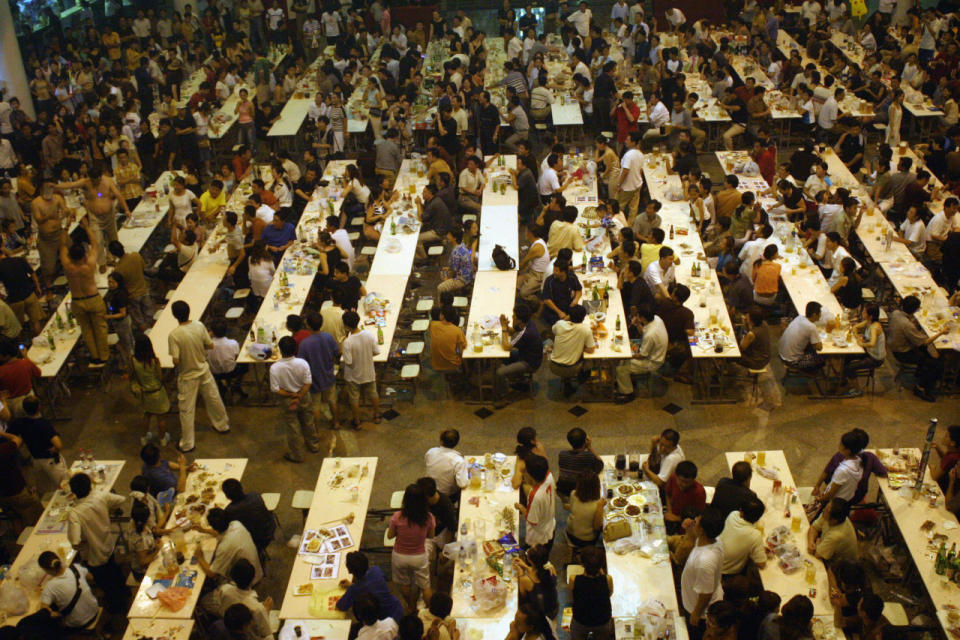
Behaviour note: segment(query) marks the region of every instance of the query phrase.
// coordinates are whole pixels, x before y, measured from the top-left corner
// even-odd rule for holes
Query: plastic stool
[[[153,318],[156,322],[158,320],[163,312],[162,308],[156,311],[153,316]]]
[[[383,546],[387,548],[393,548],[395,544],[396,539],[388,538],[389,528],[384,531],[383,540]]]
[[[268,621],[271,632],[275,637],[278,632],[280,627],[280,622],[279,611],[276,609],[272,609],[268,615]]]
[[[360,236],[359,232],[350,232],[349,234],[348,232],[348,237],[351,242],[358,240]]]
[[[892,626],[905,626],[909,625],[909,619],[902,604],[895,602],[884,602],[883,614]]]
[[[118,344],[119,338],[118,334],[114,333],[109,333],[107,339],[108,346],[114,346]]]
[[[418,356],[422,354],[424,350],[425,344],[423,341],[410,341],[406,346],[404,350],[405,355],[410,356]]]
[[[471,221],[475,221],[477,218],[475,214],[464,214],[462,217],[462,222],[465,223]]]
[[[28,526],[23,528],[16,541],[17,545],[23,546],[32,534],[34,530],[34,526]]]
[[[404,491],[396,491],[392,493],[390,503],[390,508],[395,510],[399,510],[401,508]]]
[[[59,276],[54,280],[53,285],[58,287],[62,286],[66,286],[67,282],[67,280],[65,276]]]
[[[357,216],[350,219],[349,224],[356,227],[363,225],[365,221],[365,217],[361,216]]]
[[[371,256],[376,254],[377,247],[372,245],[368,245],[361,248],[360,254],[362,255]]]
[[[428,248],[427,251],[428,256],[434,257],[443,255],[444,249],[442,245],[433,245]]]
[[[333,304],[332,300],[329,299],[324,301],[321,305],[321,311],[330,307],[334,305]]]
[[[712,502],[715,491],[715,487],[711,486],[703,486],[706,498],[706,503],[708,504]]]
[[[314,490],[296,490],[292,498],[291,505],[292,508],[301,510],[304,524],[314,497]]]
[[[282,528],[276,512],[281,497],[281,493],[262,493],[261,497],[267,510],[272,514],[276,525],[276,530],[281,531],[282,533]]]
[[[414,332],[424,332],[428,330],[430,321],[426,319],[416,319],[412,324],[410,329]]]
[[[417,312],[429,312],[433,308],[434,304],[434,300],[431,298],[422,298],[417,301],[415,308]]]
[[[452,306],[456,308],[463,308],[467,307],[468,303],[468,299],[463,296],[456,296],[453,300]]]
[[[242,315],[244,311],[243,307],[238,306],[229,308],[225,313],[224,317],[229,320],[237,319]]]
[[[233,297],[234,300],[244,299],[248,297],[251,292],[250,288],[242,288],[244,289],[239,289],[234,292]]]

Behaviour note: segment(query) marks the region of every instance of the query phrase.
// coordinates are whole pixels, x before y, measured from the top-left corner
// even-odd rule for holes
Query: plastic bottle
[[[384,335],[382,327],[378,326],[377,329],[377,341],[378,345],[383,345],[384,343]]]

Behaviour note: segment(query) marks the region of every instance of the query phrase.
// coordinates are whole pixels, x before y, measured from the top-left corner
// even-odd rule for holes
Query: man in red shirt
[[[641,113],[639,106],[633,100],[633,93],[629,91],[625,91],[620,98],[622,98],[616,105],[613,110],[617,123],[617,141],[622,146],[625,142],[629,134],[638,130],[638,126],[637,121]]]
[[[776,147],[770,144],[766,131],[761,130],[758,137],[753,144],[752,157],[757,164],[761,175],[768,184],[774,184],[777,165],[776,162]]]
[[[674,473],[668,480],[664,489],[667,505],[664,511],[664,518],[668,534],[674,534],[682,532],[682,514],[688,507],[693,509],[698,513],[702,512],[706,504],[706,495],[703,486],[696,481],[697,471],[696,465],[692,462],[685,460],[677,463]]]
[[[250,169],[252,156],[252,152],[248,146],[242,145],[232,160],[233,169],[235,177],[238,182],[247,174]]]
[[[7,405],[14,417],[22,417],[24,414],[22,410],[22,400],[33,394],[32,380],[41,376],[41,370],[12,342],[5,342],[0,347],[0,391],[7,393],[7,399],[3,402]]]

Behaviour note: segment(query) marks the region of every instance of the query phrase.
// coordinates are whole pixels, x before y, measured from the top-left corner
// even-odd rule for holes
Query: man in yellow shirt
[[[446,173],[452,177],[453,173],[448,163],[441,158],[437,147],[429,147],[426,155],[427,159],[428,169],[426,176],[429,181],[436,184],[436,177],[441,173]]]
[[[655,228],[651,230],[651,234],[653,241],[652,243],[648,242],[641,244],[640,251],[641,265],[644,272],[651,263],[659,260],[659,253],[665,238],[665,232],[659,228]]]
[[[220,180],[212,180],[209,189],[199,196],[201,218],[204,224],[215,222],[217,217],[224,209],[226,202],[226,197],[223,191],[223,182]]]

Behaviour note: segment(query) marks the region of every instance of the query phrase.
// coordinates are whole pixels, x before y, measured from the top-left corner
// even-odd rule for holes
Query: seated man
[[[586,317],[586,309],[580,305],[575,305],[569,308],[569,314],[566,319],[560,319],[553,325],[554,341],[554,346],[549,364],[550,370],[562,380],[564,397],[571,395],[575,389],[572,381],[573,377],[582,377],[583,357],[585,353],[592,353],[596,348],[593,334],[589,326],[583,322]],[[558,266],[554,272],[562,272]]]
[[[194,555],[201,570],[211,579],[227,576],[236,561],[241,558],[247,559],[254,568],[254,578],[250,585],[256,585],[261,580],[263,573],[257,549],[249,532],[239,520],[230,521],[224,509],[213,507],[207,513],[207,521],[211,529],[197,528],[202,532],[217,536],[218,542],[212,560],[208,564],[200,541],[196,546]]]
[[[582,294],[582,286],[577,276],[571,268],[570,262],[559,257],[554,263],[552,275],[548,276],[544,282],[542,294],[543,302],[541,313],[544,322],[553,325],[559,321],[569,319],[569,313],[572,307],[579,304]]]
[[[636,315],[632,316],[630,322],[637,329],[642,332],[642,338],[638,348],[631,340],[631,346],[634,351],[631,359],[617,366],[616,373],[618,395],[615,402],[622,404],[628,402],[634,398],[634,387],[631,375],[649,374],[660,369],[664,363],[668,345],[668,338],[666,328],[661,318],[655,314],[652,308],[643,305],[637,311]]]
[[[731,512],[739,511],[749,500],[757,499],[757,495],[749,487],[752,474],[752,467],[750,463],[745,461],[739,461],[732,466],[730,478],[721,478],[717,483],[713,499],[711,505],[720,510],[726,518]]]
[[[179,454],[177,463],[171,463],[161,458],[160,451],[156,445],[147,444],[141,448],[140,456],[143,463],[141,475],[147,478],[150,485],[150,494],[155,495],[174,488],[177,493],[184,491],[188,467],[184,454]]]
[[[202,609],[216,616],[223,616],[229,608],[236,604],[241,604],[247,608],[252,616],[252,635],[247,637],[265,640],[273,637],[270,628],[269,613],[273,606],[272,597],[268,597],[261,602],[256,592],[252,588],[251,584],[255,576],[255,570],[251,563],[241,557],[233,565],[230,570],[230,582],[223,583],[203,597],[200,604]]]
[[[435,371],[458,378],[462,370],[462,354],[467,345],[463,331],[459,327],[459,314],[452,305],[445,305],[440,310],[440,319],[431,321],[429,330],[431,341],[431,366]]]
[[[557,494],[566,500],[576,485],[577,480],[581,473],[589,472],[600,473],[603,468],[603,462],[594,451],[590,440],[585,431],[578,426],[568,431],[566,438],[571,448],[560,452],[558,458]]]
[[[275,536],[276,522],[272,513],[267,509],[261,496],[255,492],[245,492],[240,481],[233,478],[229,478],[223,481],[221,490],[230,502],[224,509],[228,519],[240,521],[249,532],[258,549],[265,549]]]
[[[495,388],[498,397],[502,397],[508,380],[515,376],[527,373],[532,373],[539,369],[542,362],[543,352],[543,341],[535,324],[532,320],[532,312],[529,306],[522,302],[515,307],[513,317],[512,328],[504,315],[500,316],[501,332],[501,346],[505,351],[509,351],[510,355],[506,362],[497,367],[495,374]]]
[[[339,586],[346,590],[334,606],[340,611],[349,611],[360,597],[370,596],[375,599],[381,612],[398,622],[403,616],[403,607],[399,599],[391,592],[384,574],[380,567],[375,565],[371,566],[367,557],[361,551],[354,551],[346,554],[345,565],[351,576],[351,580],[342,580]]]
[[[354,601],[352,609],[354,616],[361,625],[356,637],[359,640],[389,640],[397,637],[398,630],[398,623],[382,611],[378,602],[372,594],[362,594]]]
[[[453,246],[449,258],[449,268],[450,276],[438,284],[437,291],[439,295],[449,292],[459,291],[473,283],[476,269],[474,251],[463,242],[464,232],[463,227],[459,225],[453,225],[447,235],[447,242]]]
[[[838,561],[859,562],[859,548],[855,529],[848,516],[849,505],[846,500],[834,498],[827,509],[825,509],[809,528],[807,538],[809,553],[825,561]]]
[[[745,500],[739,509],[731,512],[726,518],[724,528],[719,538],[724,547],[722,571],[723,576],[742,575],[747,568],[750,560],[758,570],[766,565],[766,555],[763,534],[756,524],[765,512],[765,504],[755,496]],[[751,591],[760,591],[762,584],[757,580]]]
[[[825,362],[818,352],[822,349],[822,345],[817,327],[815,323],[820,319],[822,307],[820,303],[811,300],[806,306],[804,315],[795,317],[781,335],[778,348],[779,357],[789,366],[804,371],[813,371],[818,370],[824,366]]]
[[[919,327],[914,315],[920,308],[920,299],[910,294],[902,300],[900,309],[896,309],[890,314],[886,342],[887,347],[893,354],[898,363],[916,365],[916,383],[913,393],[919,397],[930,402],[936,401],[935,390],[943,371],[943,360],[933,345],[936,340],[947,332],[947,328],[929,336]]]
[[[702,512],[706,505],[706,496],[704,487],[696,480],[698,470],[694,463],[684,459],[676,465],[675,472],[668,480],[664,489],[666,500],[666,507],[664,511],[664,519],[668,534],[673,535],[682,532],[681,526],[684,511],[688,508],[693,508],[698,514]]]
[[[561,219],[555,221],[549,226],[548,241],[548,250],[550,255],[555,257],[560,249],[568,248],[577,253],[582,252],[584,247],[583,239],[579,227],[575,224],[579,214],[577,208],[573,206],[565,206],[561,214]]]

